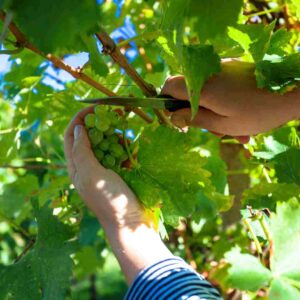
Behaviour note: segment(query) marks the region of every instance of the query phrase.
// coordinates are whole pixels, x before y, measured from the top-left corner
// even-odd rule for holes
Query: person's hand
[[[135,195],[120,177],[116,173],[111,170],[106,169],[98,162],[93,153],[90,144],[84,125],[84,118],[86,114],[93,111],[93,107],[89,107],[79,112],[70,123],[65,133],[64,146],[67,162],[69,174],[74,185],[80,195],[90,209],[95,213],[102,225],[111,226],[134,226],[140,224],[144,219],[144,211],[141,205],[137,200]]]
[[[105,231],[108,240],[126,278],[129,284],[133,282],[138,273],[146,267],[163,260],[173,257],[172,253],[168,249],[161,240],[152,221],[136,198],[134,194],[121,178],[114,172],[101,166],[93,154],[84,124],[84,118],[86,114],[93,111],[93,107],[89,107],[79,112],[71,122],[65,133],[65,154],[67,161],[69,174],[76,189],[87,205],[96,215]]]
[[[172,121],[177,125],[181,127],[188,126],[201,127],[219,135],[228,135],[236,137],[243,142],[248,139],[245,136],[253,135],[264,132],[280,126],[290,120],[296,119],[300,117],[300,91],[296,90],[283,95],[272,93],[262,89],[258,89],[254,74],[254,66],[253,64],[236,61],[222,63],[222,73],[211,78],[205,85],[201,94],[200,106],[199,111],[195,118],[191,122],[191,114],[190,109],[183,109],[176,112],[172,115]],[[184,77],[179,76],[169,78],[162,89],[161,93],[179,99],[188,100],[188,94],[185,83]]]

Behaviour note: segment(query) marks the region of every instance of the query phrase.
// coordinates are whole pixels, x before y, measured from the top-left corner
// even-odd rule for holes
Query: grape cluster
[[[88,135],[92,146],[93,151],[95,156],[102,165],[107,168],[112,169],[116,168],[121,166],[123,162],[127,160],[128,156],[123,144],[123,141],[120,137],[116,132],[116,128],[121,125],[122,120],[117,112],[108,110],[102,106],[96,106],[94,109],[94,113],[87,114],[85,117],[85,125],[88,131]]]

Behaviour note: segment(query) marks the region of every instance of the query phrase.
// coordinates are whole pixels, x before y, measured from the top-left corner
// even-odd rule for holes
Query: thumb
[[[74,140],[72,152],[73,160],[77,170],[79,165],[83,165],[87,167],[92,164],[94,164],[96,160],[92,151],[90,143],[85,127],[81,125],[76,125],[74,128]]]

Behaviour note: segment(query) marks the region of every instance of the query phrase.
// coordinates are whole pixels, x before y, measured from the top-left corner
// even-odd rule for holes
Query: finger
[[[78,124],[84,125],[84,118],[86,114],[94,112],[93,111],[95,106],[91,106],[84,109],[77,113],[69,124],[65,132],[64,139],[64,147],[65,157],[67,161],[67,165],[69,173],[72,177],[76,170],[72,156],[72,151],[74,140],[74,127]]]
[[[78,173],[84,173],[83,176],[88,176],[90,171],[98,164],[100,171],[101,169],[106,170],[98,162],[93,153],[86,129],[83,125],[77,124],[74,129],[74,141],[72,149],[72,157],[75,168]]]
[[[203,128],[215,133],[222,135],[228,134],[229,130],[228,129],[228,117],[219,115],[212,111],[205,108],[200,107],[198,112],[194,119],[191,119],[191,113],[190,109],[183,109],[178,111],[173,114],[171,118],[173,123],[178,126],[182,128],[188,126]]]
[[[175,76],[168,78],[163,87],[161,91],[161,94],[165,95],[169,95],[173,97],[174,98],[181,100],[188,100],[189,98],[188,92],[186,86],[185,80],[183,76]]]

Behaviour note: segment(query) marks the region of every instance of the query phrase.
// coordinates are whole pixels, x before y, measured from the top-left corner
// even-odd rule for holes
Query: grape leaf
[[[231,265],[228,271],[228,280],[232,286],[245,290],[255,291],[270,284],[271,285],[270,294],[270,299],[296,299],[300,294],[298,288],[300,284],[300,262],[299,258],[300,232],[300,207],[298,201],[290,201],[287,203],[279,203],[277,206],[276,214],[271,215],[269,229],[272,240],[273,255],[271,257],[270,265],[271,271],[267,269],[260,263],[256,257],[248,254],[241,254],[240,249],[235,248],[226,254],[225,257]]]
[[[280,28],[279,30],[275,31],[271,37],[271,38],[267,54],[272,55],[285,56],[283,55],[287,54],[286,48],[289,44],[292,37],[292,33],[284,28]]]
[[[187,135],[166,127],[162,126],[156,128],[149,128],[145,129],[139,140],[139,150],[137,159],[140,167],[126,174],[127,170],[122,176],[146,207],[150,207],[154,205],[161,205],[164,218],[166,223],[177,226],[179,217],[186,217],[198,211],[204,210],[202,203],[206,201],[212,201],[213,211],[227,207],[231,200],[223,195],[217,193],[209,180],[210,173],[202,168],[206,161],[200,157],[199,153],[191,152],[191,147]]]
[[[276,173],[279,180],[279,182],[294,183],[298,185],[300,185],[300,149],[294,148],[290,148],[290,149],[275,156],[272,161],[274,162],[275,166]]]
[[[45,53],[53,52],[58,49],[73,48],[77,49],[80,34],[90,34],[97,30],[97,23],[99,20],[99,16],[96,1],[84,0],[66,0],[62,1],[58,0],[46,1],[32,0],[22,1],[14,0],[11,8],[14,12],[15,20],[23,32],[29,39],[32,43]]]
[[[235,248],[226,253],[225,257],[231,265],[231,266],[228,272],[228,280],[230,284],[237,288],[244,290],[252,291],[256,291],[261,288],[267,286],[272,277],[270,270],[263,266],[259,260],[255,257],[251,255],[247,254],[242,254],[239,248]]]
[[[221,71],[220,58],[214,51],[213,47],[208,45],[202,46],[183,46],[181,54],[181,59],[186,82],[187,84],[192,111],[192,118],[197,114],[199,108],[199,104],[200,94],[204,84],[211,76],[220,72]]]
[[[259,88],[266,88],[271,90],[280,91],[284,91],[285,86],[294,85],[299,81],[300,75],[300,53],[296,53],[285,57],[279,58],[275,58],[271,60],[266,60],[256,63],[256,77]]]
[[[16,181],[12,183],[8,184],[4,186],[3,194],[0,197],[0,211],[5,215],[10,218],[18,216],[24,208],[29,202],[30,197],[30,193],[38,190],[38,180],[36,176],[32,175],[26,175],[28,176],[21,177]]]
[[[255,62],[258,62],[262,60],[268,51],[271,39],[272,34],[275,27],[276,21],[276,20],[270,24],[264,27],[262,32],[258,39],[256,41],[251,44],[249,49],[252,56]]]
[[[200,41],[204,42],[208,39],[211,39],[225,32],[228,26],[232,26],[237,22],[239,14],[241,13],[243,5],[243,0],[233,0],[229,1],[223,0],[213,0],[207,1],[191,0],[188,5],[189,9],[190,18],[195,18],[195,22],[194,29],[198,34]]]
[[[269,137],[264,137],[264,145],[265,151],[260,151],[256,152],[255,151],[253,155],[258,158],[269,160],[274,158],[277,155],[286,151],[287,151],[288,147],[284,144],[281,143],[276,140],[275,140],[273,136],[267,136]]]
[[[255,62],[261,61],[265,55],[269,50],[272,44],[271,50],[273,51],[277,44],[275,43],[282,43],[282,39],[279,39],[278,35],[273,39],[273,43],[271,44],[272,39],[272,33],[275,26],[275,22],[272,22],[270,25],[264,26],[260,24],[250,25],[238,25],[234,27],[229,27],[228,32],[228,36],[242,46],[241,47],[245,50],[245,54],[249,54]]]
[[[249,205],[253,207],[258,209],[263,208],[268,208],[274,212],[276,208],[276,203],[279,201],[287,201],[292,198],[300,196],[300,187],[293,183],[264,183],[262,182],[243,192],[242,202],[244,206]]]
[[[97,46],[96,40],[91,36],[90,37],[84,36],[82,36],[82,39],[89,53],[89,61],[91,65],[92,70],[97,74],[100,76],[105,77],[108,73],[109,71],[107,66],[103,60]]]
[[[290,282],[286,281],[283,279],[274,279],[272,282],[269,294],[269,299],[272,300],[283,300],[281,299],[287,300],[291,300],[300,299],[300,290],[290,284]]]
[[[163,4],[163,18],[161,26],[161,29],[167,39],[170,43],[173,48],[177,45],[181,45],[183,41],[184,20],[186,16],[187,10],[187,4],[185,0],[164,0],[162,4]]]
[[[76,253],[74,259],[76,260],[77,264],[75,269],[75,273],[77,278],[80,279],[89,275],[91,275],[94,273],[103,266],[104,262],[104,259],[97,253],[97,249],[91,246],[86,246],[81,248],[79,252]]]
[[[276,215],[272,216],[271,221],[270,230],[272,237],[274,249],[274,254],[271,260],[271,269],[275,274],[286,277],[293,280],[297,280],[300,284],[300,262],[299,258],[300,248],[300,209],[299,205],[292,202],[279,204],[277,207]]]
[[[7,299],[8,295],[12,299],[30,299],[37,300],[42,298],[46,300],[58,299],[65,299],[65,292],[69,285],[69,278],[71,275],[72,261],[69,255],[75,251],[75,245],[67,241],[73,236],[71,229],[57,220],[57,218],[52,215],[52,211],[48,208],[44,206],[37,214],[38,233],[36,242],[33,248],[16,263],[7,267],[1,266],[0,271],[1,280],[0,285],[0,299]]]

